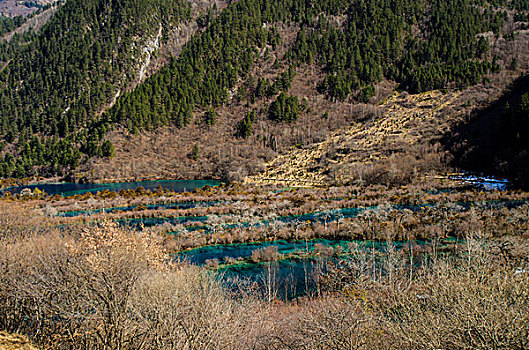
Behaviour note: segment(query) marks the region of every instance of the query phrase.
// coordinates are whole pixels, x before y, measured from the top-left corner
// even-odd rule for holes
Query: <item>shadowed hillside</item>
[[[529,187],[529,74],[515,80],[506,92],[497,100],[487,108],[475,111],[469,116],[470,122],[462,123],[450,133],[446,137],[444,141],[453,154],[454,165],[467,170],[494,174],[500,177],[511,179],[517,184],[525,188]]]

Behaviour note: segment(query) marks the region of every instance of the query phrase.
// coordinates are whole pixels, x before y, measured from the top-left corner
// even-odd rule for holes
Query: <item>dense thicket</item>
[[[253,124],[256,120],[257,118],[257,114],[255,110],[250,111],[252,112],[247,112],[245,116],[237,125],[237,131],[236,136],[244,138],[246,138],[252,135],[253,133]]]
[[[27,31],[26,33],[20,34],[15,33],[11,38],[9,42],[5,41],[0,41],[0,68],[3,68],[5,64],[6,64],[15,57],[23,50],[25,45],[30,42],[36,37],[35,33],[31,31]]]
[[[0,39],[0,64],[8,61],[14,57],[20,50],[22,45],[29,43],[36,38],[36,34],[34,29],[30,24],[29,28],[21,33],[15,33],[10,37],[9,41]],[[0,16],[0,38],[6,38],[6,35],[16,30],[32,18],[39,15],[45,11],[50,9],[52,6],[51,4],[43,5],[33,2],[25,1],[24,6],[39,8],[35,11],[27,16],[20,16],[12,17]],[[61,4],[60,0],[57,4]]]
[[[277,98],[270,106],[268,113],[268,117],[272,120],[279,121],[291,122],[297,120],[301,108],[298,100],[297,96],[289,96],[283,91]]]
[[[154,39],[160,27],[168,30],[180,19],[189,16],[189,7],[185,1],[159,0],[131,0],[110,2],[102,0],[68,0],[31,43],[17,50],[9,63],[0,74],[0,136],[8,142],[16,142],[19,152],[17,166],[25,170],[15,174],[8,173],[3,176],[25,174],[35,165],[51,165],[55,167],[72,166],[81,160],[81,151],[90,156],[102,153],[100,141],[105,132],[106,127],[90,128],[90,120],[123,89],[136,79],[142,58],[142,50],[148,40]],[[37,134],[38,139],[26,146],[25,140]],[[71,157],[61,157],[61,153],[68,153]],[[60,152],[56,152],[56,147],[60,147]]]
[[[29,31],[22,35],[16,34],[11,38],[10,42],[0,39],[0,68],[4,67],[2,63],[9,61],[13,57],[20,47],[21,43],[26,43],[30,41],[34,38],[34,32]],[[22,16],[10,17],[0,16],[0,38],[11,32],[26,22],[27,18]]]

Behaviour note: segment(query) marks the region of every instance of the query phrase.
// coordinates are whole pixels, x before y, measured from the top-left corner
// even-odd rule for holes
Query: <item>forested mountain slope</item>
[[[132,93],[122,98],[105,117],[113,123],[119,122],[132,133],[113,133],[118,157],[110,161],[98,160],[90,165],[94,178],[111,178],[115,173],[119,178],[219,176],[237,180],[262,169],[262,164],[293,147],[307,147],[354,122],[379,117],[385,112],[376,104],[390,94],[393,88],[414,93],[439,88],[444,91],[463,90],[460,102],[448,108],[457,114],[463,104],[466,112],[492,100],[506,84],[527,67],[529,53],[525,5],[519,2],[483,3],[464,1],[440,2],[433,4],[392,1],[384,2],[352,1],[311,3],[292,1],[279,4],[268,1],[243,1],[231,6],[199,37],[185,49],[194,50],[182,56]],[[233,31],[229,25],[230,17],[245,25],[244,33],[260,33],[261,40],[250,41],[247,36]],[[254,50],[254,56],[233,55],[230,44],[236,42],[240,53],[244,45]],[[260,19],[255,26],[250,25],[255,13]],[[446,124],[444,112],[438,124]],[[442,129],[434,139],[439,139],[446,130]],[[216,49],[200,51],[203,46]],[[185,90],[188,85],[195,86],[189,91]],[[166,122],[170,127],[160,129]]]
[[[20,25],[24,23],[25,19],[21,16],[18,16],[13,18],[4,16],[0,16],[0,37],[1,37],[20,26]]]
[[[380,101],[394,89],[418,93],[434,89],[453,90],[475,85],[498,87],[500,81],[512,80],[511,74],[526,69],[527,2],[516,0],[477,1],[473,0],[423,1],[401,0],[330,0],[318,1],[296,0],[242,0],[232,3],[221,12],[215,7],[201,13],[197,21],[200,30],[165,67],[129,92],[125,87],[138,78],[137,55],[131,55],[134,49],[159,40],[170,40],[168,28],[189,15],[189,5],[162,0],[113,2],[83,1],[70,0],[27,48],[17,54],[0,74],[0,133],[5,141],[4,162],[0,161],[2,176],[28,176],[45,164],[50,172],[62,172],[81,166],[85,175],[93,178],[116,177],[109,168],[131,168],[118,174],[124,177],[156,176],[156,171],[138,171],[136,163],[149,154],[134,151],[159,149],[156,155],[164,159],[156,169],[159,175],[183,177],[224,176],[242,167],[244,173],[257,171],[260,163],[295,145],[302,146],[325,138],[329,133],[354,121],[377,116],[377,107],[369,105]],[[110,161],[100,157],[114,153],[110,139],[115,143],[118,156]],[[181,167],[172,173],[164,170]]]
[[[89,124],[105,106],[118,96],[120,91],[138,78],[138,72],[150,51],[150,46],[156,46],[179,21],[190,16],[190,10],[188,2],[163,0],[137,1],[70,0],[66,2],[35,38],[14,53],[0,74],[0,134],[5,142],[14,146],[12,153],[5,153],[1,171],[3,176],[25,176],[34,165],[46,165],[58,168],[66,166],[75,167],[81,160],[81,151],[90,156],[100,152],[99,143],[95,144],[90,140],[98,140],[104,130],[89,130]],[[13,153],[19,157],[14,162]],[[109,154],[108,146],[103,150]]]
[[[121,99],[116,107],[107,114],[110,121],[128,121],[134,127],[147,128],[173,121],[180,125],[185,124],[196,107],[217,106],[228,101],[228,90],[235,88],[240,79],[246,79],[250,69],[255,62],[259,48],[274,48],[282,40],[272,24],[279,22],[296,22],[301,28],[294,43],[280,63],[295,65],[316,63],[323,66],[326,76],[319,86],[332,99],[345,100],[353,91],[359,100],[366,100],[374,94],[373,84],[383,79],[396,80],[402,88],[420,92],[438,88],[476,84],[490,71],[498,68],[495,62],[487,59],[488,44],[486,38],[477,34],[492,31],[498,34],[505,18],[504,12],[482,11],[468,0],[438,1],[430,5],[426,2],[402,0],[370,1],[320,1],[313,3],[302,0],[277,1],[263,0],[243,0],[234,4],[213,21],[206,31],[190,42],[180,57],[157,75],[130,94]],[[287,71],[271,86],[265,81],[254,82],[246,91],[251,97],[272,96],[288,89],[293,75]],[[297,116],[276,115],[270,119],[291,120]]]

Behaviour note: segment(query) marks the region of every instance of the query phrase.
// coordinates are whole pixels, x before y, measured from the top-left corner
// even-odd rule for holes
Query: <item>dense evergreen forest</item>
[[[23,51],[25,47],[35,39],[37,35],[34,31],[29,30],[21,34],[16,33],[11,37],[9,41],[3,40],[5,41],[0,40],[0,61],[1,67],[9,62]],[[26,22],[22,22],[22,24]]]
[[[301,31],[290,54],[290,59],[307,63],[317,62],[324,65],[328,75],[321,85],[321,89],[327,92],[330,97],[343,100],[353,92],[359,92],[384,78],[397,81],[403,89],[413,92],[420,92],[441,88],[446,88],[452,83],[458,86],[466,86],[478,83],[492,67],[491,62],[483,59],[488,49],[487,40],[483,37],[476,39],[477,34],[493,30],[497,35],[503,24],[504,16],[503,12],[482,11],[469,0],[459,0],[449,1],[439,0],[431,2],[411,1],[369,1],[355,2],[347,11],[347,20],[340,29],[324,17]]]
[[[19,45],[11,52],[6,52],[9,62],[0,73],[0,134],[5,143],[16,144],[16,158],[10,153],[6,153],[0,165],[0,176],[23,176],[29,174],[34,166],[47,165],[53,173],[65,167],[76,167],[82,159],[82,152],[88,156],[103,155],[109,147],[102,147],[101,140],[105,132],[104,128],[89,129],[90,121],[116,97],[118,91],[125,88],[136,79],[142,51],[145,41],[155,38],[160,26],[165,29],[165,34],[182,19],[190,17],[190,9],[187,2],[167,0],[133,0],[108,2],[103,0],[71,0],[66,2],[35,38],[28,45]]]
[[[15,57],[21,46],[26,45],[36,38],[36,34],[34,30],[27,30],[22,34],[16,33],[12,35],[9,41],[3,39],[6,35],[14,31],[33,18],[50,9],[53,5],[47,5],[43,6],[34,2],[28,2],[23,5],[37,8],[37,10],[27,16],[21,16],[21,15],[13,17],[0,16],[0,63],[8,62],[11,58]]]
[[[521,20],[527,16],[527,2],[519,0],[321,0],[239,0],[217,15],[215,9],[201,15],[197,21],[201,29],[184,47],[179,57],[172,59],[164,68],[131,91],[125,89],[137,78],[138,38],[150,38],[162,27],[166,36],[171,26],[190,15],[190,7],[182,2],[163,0],[109,2],[101,0],[69,0],[53,18],[29,44],[7,47],[0,61],[10,61],[0,73],[0,135],[6,150],[0,164],[0,177],[32,175],[36,167],[45,165],[52,174],[78,165],[91,156],[112,156],[114,147],[108,142],[103,143],[106,132],[117,125],[125,126],[133,133],[171,123],[180,127],[187,125],[197,110],[207,110],[204,123],[215,128],[215,108],[227,102],[233,90],[240,101],[266,97],[273,100],[266,108],[269,119],[276,122],[294,122],[303,110],[303,104],[288,93],[296,65],[318,65],[327,74],[318,87],[332,100],[352,99],[365,102],[375,93],[375,83],[385,79],[396,81],[399,89],[418,92],[434,89],[460,88],[487,80],[487,74],[501,69],[489,53],[489,41],[479,33],[492,32],[495,36],[503,35],[502,28],[509,8]],[[249,73],[263,49],[274,50],[283,40],[274,23],[288,23],[300,28],[293,45],[276,64],[284,70],[276,79],[255,79]],[[253,110],[238,123],[236,136],[249,137],[256,117]],[[119,95],[113,108],[98,116]]]
[[[0,64],[4,64],[17,55],[15,54],[20,50],[21,46],[31,42],[36,36],[35,32],[29,30],[22,34],[14,34],[9,41],[1,39],[8,34],[14,31],[25,23],[30,19],[49,9],[51,5],[42,6],[32,3],[33,6],[40,8],[33,13],[27,16],[18,16],[12,17],[0,16]]]
[[[10,17],[0,16],[0,37],[12,31],[18,27],[25,22],[25,18],[22,16],[17,16],[12,18]]]
[[[309,64],[321,64],[328,74],[319,87],[331,98],[342,100],[355,93],[359,101],[367,101],[374,93],[373,84],[385,78],[397,81],[402,89],[418,92],[439,88],[462,87],[479,83],[490,70],[499,69],[493,60],[487,61],[488,41],[477,34],[492,31],[498,36],[507,14],[486,3],[480,4],[471,0],[428,1],[394,0],[321,1],[291,0],[286,1],[245,0],[235,3],[213,20],[205,32],[193,39],[187,46],[181,56],[133,92],[122,98],[106,116],[108,123],[125,123],[133,133],[142,128],[147,129],[172,122],[180,126],[187,125],[195,108],[219,105],[227,101],[228,91],[234,88],[240,80],[250,81],[248,90],[242,94],[252,101],[255,97],[282,95],[271,105],[270,120],[291,121],[297,119],[298,107],[288,108],[292,113],[276,108],[286,102],[284,91],[289,88],[292,77],[292,65]],[[255,61],[259,49],[266,47],[273,49],[282,40],[271,23],[288,22],[298,23],[302,28],[293,47],[282,60],[290,67],[275,83],[260,78],[255,84],[248,73]],[[244,118],[247,126],[250,119]]]

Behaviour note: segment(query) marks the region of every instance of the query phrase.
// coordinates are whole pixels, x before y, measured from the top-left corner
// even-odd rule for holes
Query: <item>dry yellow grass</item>
[[[386,102],[381,105],[385,112],[382,116],[364,123],[355,123],[348,127],[335,132],[323,141],[303,149],[294,149],[290,152],[276,158],[266,165],[266,171],[256,176],[247,178],[246,182],[258,184],[280,183],[292,186],[307,186],[322,185],[328,182],[330,170],[341,165],[369,164],[389,158],[392,153],[405,153],[411,146],[430,144],[444,134],[457,119],[454,112],[446,112],[445,108],[455,107],[461,104],[461,92],[452,92],[445,94],[439,91],[432,91],[423,94],[411,95],[394,93]],[[334,180],[347,181],[351,174],[346,172],[338,175]]]
[[[22,336],[18,335],[9,334],[5,332],[0,332],[0,350],[33,350],[38,348],[33,346],[29,343],[28,339]]]

